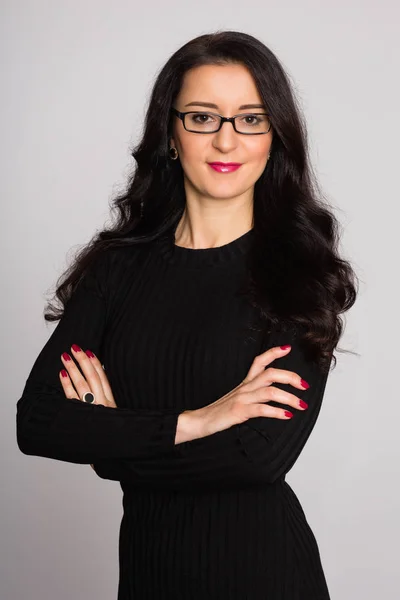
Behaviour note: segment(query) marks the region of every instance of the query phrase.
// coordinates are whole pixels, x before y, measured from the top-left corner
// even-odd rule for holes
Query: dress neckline
[[[199,268],[205,266],[209,267],[221,265],[234,261],[245,255],[250,247],[254,236],[254,227],[237,238],[221,246],[201,249],[195,249],[179,246],[175,244],[175,232],[177,225],[177,223],[159,238],[159,245],[161,256],[171,264],[180,265],[188,267]]]

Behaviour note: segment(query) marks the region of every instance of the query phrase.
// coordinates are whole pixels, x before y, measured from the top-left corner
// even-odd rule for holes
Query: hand
[[[93,352],[89,350],[85,352],[75,344],[71,347],[73,357],[77,359],[81,372],[70,355],[65,352],[60,356],[66,370],[60,371],[59,376],[63,388],[67,398],[82,400],[83,395],[87,392],[92,392],[95,397],[94,404],[101,404],[107,407],[113,408],[117,408],[108,379],[100,362]]]
[[[256,357],[245,379],[235,388],[227,394],[213,403],[200,409],[185,411],[182,423],[182,433],[178,437],[177,443],[197,438],[205,437],[255,417],[265,417],[281,419],[287,419],[293,416],[289,411],[264,404],[270,400],[288,405],[298,409],[305,410],[308,406],[294,394],[289,393],[271,385],[275,382],[290,384],[302,391],[310,386],[295,372],[271,367],[267,369],[264,367],[276,359],[286,355],[291,350],[290,346],[284,349],[279,346],[269,349]]]
[[[83,373],[86,377],[86,381],[72,359],[66,360],[71,355],[64,353],[61,357],[62,361],[65,366],[64,375],[67,374],[65,378],[61,370],[59,374],[61,383],[67,398],[73,398],[81,400],[84,394],[88,391],[92,392],[95,396],[94,404],[102,404],[113,409],[117,407],[107,378],[100,362],[91,350],[83,352],[81,348],[74,344],[71,348],[73,355],[76,359]],[[91,464],[92,469],[94,470],[93,464]]]

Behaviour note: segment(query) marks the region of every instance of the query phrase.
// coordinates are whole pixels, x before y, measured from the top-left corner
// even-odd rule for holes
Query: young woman
[[[275,55],[260,41],[245,33],[226,31],[201,36],[185,44],[167,62],[157,77],[148,107],[143,136],[133,153],[137,166],[126,193],[114,201],[118,217],[113,227],[100,232],[79,254],[55,292],[63,308],[46,313],[45,319],[60,321],[34,363],[17,406],[17,442],[22,453],[91,465],[100,477],[120,481],[124,506],[119,545],[120,574],[118,600],[326,600],[329,595],[317,543],[296,495],[285,480],[316,424],[334,353],[343,329],[340,315],[352,306],[356,297],[356,277],[349,263],[338,256],[338,223],[321,198],[307,156],[306,129],[285,71]]]

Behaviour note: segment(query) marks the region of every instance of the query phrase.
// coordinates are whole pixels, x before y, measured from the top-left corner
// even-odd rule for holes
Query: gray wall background
[[[60,600],[115,599],[118,580],[118,536],[122,510],[120,484],[99,479],[90,467],[23,455],[17,448],[15,434],[15,406],[33,362],[53,329],[41,318],[46,294],[68,263],[68,252],[87,242],[108,216],[108,199],[124,184],[132,164],[128,147],[139,132],[155,74],[171,53],[192,37],[221,28],[242,30],[258,37],[275,51],[291,74],[308,120],[312,154],[317,174],[343,225],[342,253],[352,260],[361,280],[360,294],[354,309],[346,316],[347,330],[339,345],[360,355],[337,353],[338,365],[330,376],[318,424],[288,480],[299,498],[318,541],[332,600],[377,599],[393,600],[398,597],[399,478],[398,315],[399,117],[399,6],[394,0],[278,1],[149,3],[95,0],[16,0],[1,2],[2,90],[1,101],[1,214],[2,332],[1,367],[2,401],[0,405],[1,449],[1,597],[7,600],[54,598]]]

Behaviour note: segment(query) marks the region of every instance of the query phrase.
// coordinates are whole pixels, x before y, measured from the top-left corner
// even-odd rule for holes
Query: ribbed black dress
[[[254,235],[253,229],[222,247],[196,250],[175,246],[173,230],[154,241],[144,245],[105,250],[87,271],[66,307],[66,311],[34,363],[17,406],[17,440],[21,452],[76,463],[94,463],[98,476],[122,482],[124,512],[120,530],[119,553],[120,574],[118,600],[328,600],[329,595],[317,543],[296,495],[285,480],[312,431],[321,408],[327,377],[305,359],[293,328],[289,333],[260,329],[256,311],[239,291],[246,276],[246,254]],[[246,376],[255,356],[271,346],[292,343],[292,351],[272,365],[278,368],[293,370],[311,384],[304,392],[286,384],[274,384],[309,402],[305,411],[270,402],[295,414],[290,421],[259,417],[207,437],[174,445],[178,413],[206,406],[237,386]],[[118,408],[114,409],[65,398],[57,373],[64,367],[59,356],[74,344],[93,351],[104,365]]]

